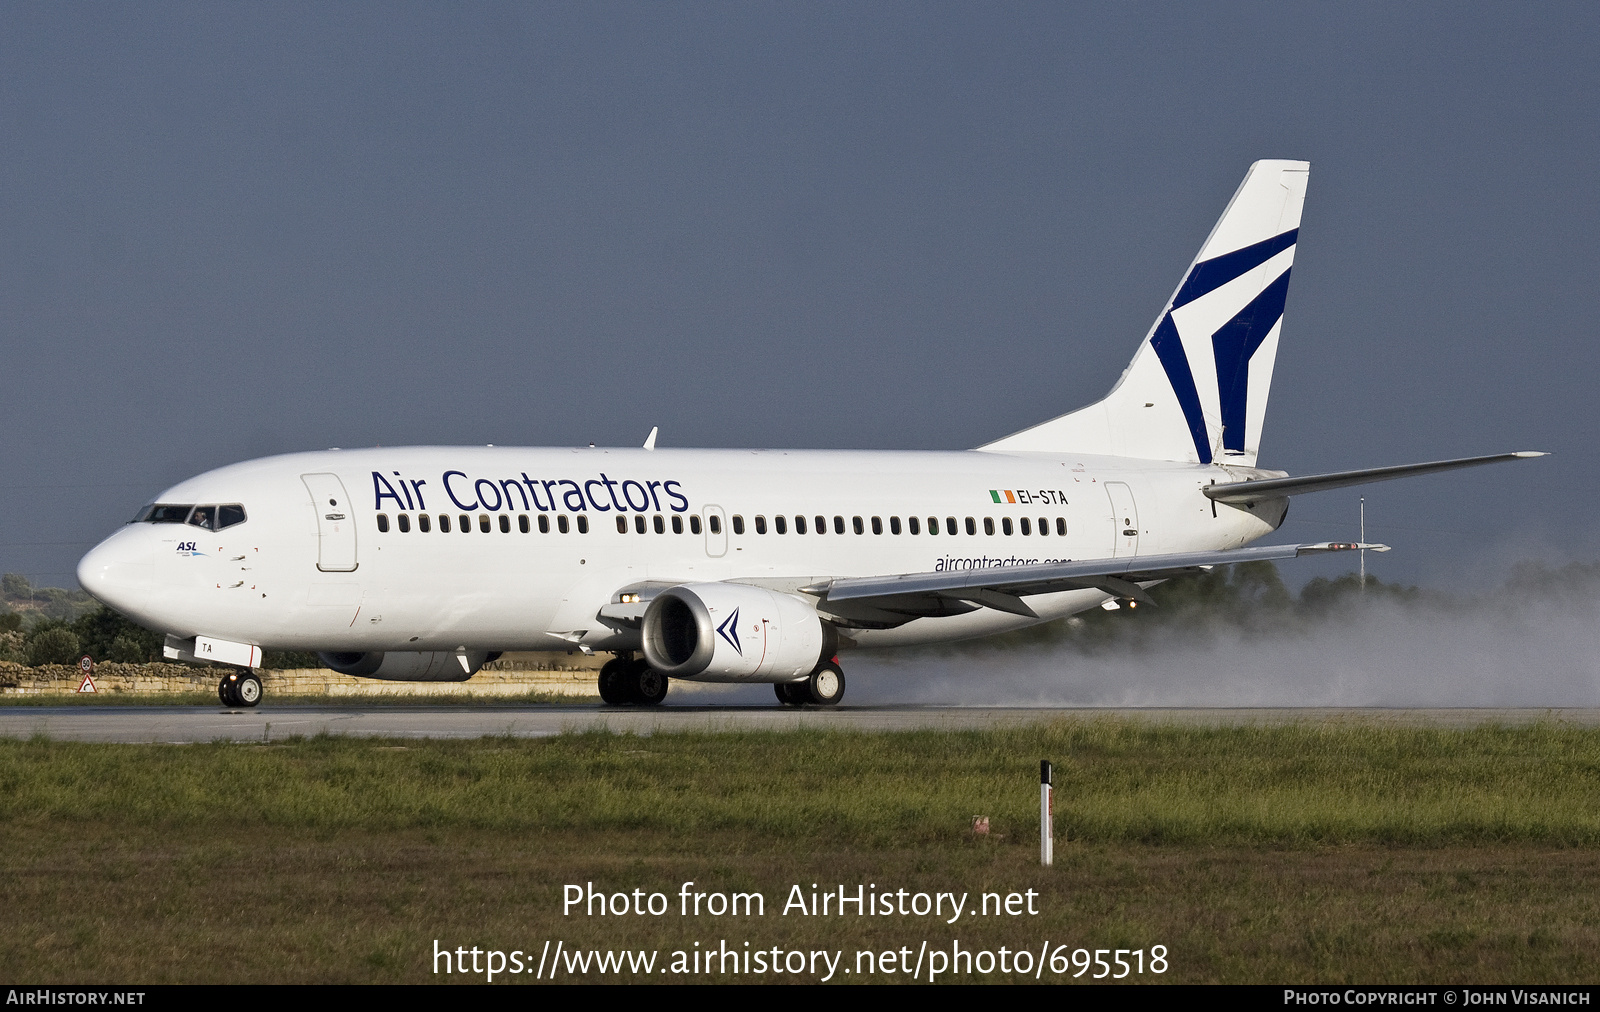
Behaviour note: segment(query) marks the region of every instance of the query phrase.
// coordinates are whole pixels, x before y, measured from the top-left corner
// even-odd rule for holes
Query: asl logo
[[[742,657],[742,647],[739,640],[737,629],[740,609],[736,608],[732,615],[719,625],[717,631]]]
[[[179,542],[176,551],[181,554],[187,554],[193,556],[197,555],[202,556],[206,554],[197,550],[197,543],[193,542]]]

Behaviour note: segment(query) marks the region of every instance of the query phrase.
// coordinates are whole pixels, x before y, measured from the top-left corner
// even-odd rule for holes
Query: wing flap
[[[1271,561],[1324,552],[1358,550],[1388,551],[1384,544],[1326,543],[1250,547],[1232,550],[1169,554],[1129,558],[1112,558],[1036,565],[870,577],[841,578],[811,584],[799,589],[829,602],[862,601],[878,598],[930,596],[976,603],[1021,615],[1034,615],[1022,598],[1030,595],[1093,587],[1121,597],[1143,598],[1138,583],[1165,579],[1214,567],[1253,561]]]

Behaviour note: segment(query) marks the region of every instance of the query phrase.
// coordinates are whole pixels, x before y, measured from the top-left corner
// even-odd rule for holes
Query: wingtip
[[[1512,455],[1519,458],[1529,458],[1540,457],[1550,455],[1547,451],[1517,451]]]

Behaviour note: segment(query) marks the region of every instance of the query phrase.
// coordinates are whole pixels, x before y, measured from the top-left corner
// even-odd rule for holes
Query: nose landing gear
[[[261,701],[263,693],[262,685],[258,676],[248,669],[231,669],[219,682],[218,692],[222,705],[228,707],[255,707]]]

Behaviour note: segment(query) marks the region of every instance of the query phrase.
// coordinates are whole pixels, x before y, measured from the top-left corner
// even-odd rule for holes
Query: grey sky
[[[0,567],[68,586],[77,557],[165,485],[213,466],[277,451],[380,443],[637,444],[657,424],[663,445],[967,448],[1099,397],[1115,380],[1252,159],[1307,158],[1314,164],[1261,463],[1298,473],[1526,448],[1557,451],[1553,459],[1369,488],[1370,533],[1398,546],[1375,571],[1417,582],[1493,579],[1514,559],[1596,557],[1595,314],[1600,6],[1547,4],[1465,12],[1463,5],[939,5],[8,5],[0,43],[0,465]],[[1296,540],[1352,535],[1357,491],[1297,500],[1284,534]],[[1345,567],[1320,561],[1284,567],[1292,579]]]

